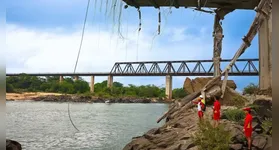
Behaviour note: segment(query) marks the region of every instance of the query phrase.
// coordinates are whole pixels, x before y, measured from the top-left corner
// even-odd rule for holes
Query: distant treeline
[[[72,77],[64,78],[63,82],[59,84],[59,76],[53,76],[41,77],[29,76],[25,74],[21,74],[23,75],[17,76],[7,77],[6,82],[6,93],[17,92],[51,92],[55,93],[76,94],[84,94],[91,95],[90,90],[89,84],[81,78],[75,82]],[[161,98],[165,98],[165,88],[161,88],[153,85],[147,85],[137,86],[130,84],[126,86],[119,82],[114,82],[112,88],[107,88],[107,81],[103,81],[103,82],[95,84],[94,89],[94,94],[93,95],[103,97],[130,97]],[[173,89],[173,98],[181,98],[187,95],[183,88]]]

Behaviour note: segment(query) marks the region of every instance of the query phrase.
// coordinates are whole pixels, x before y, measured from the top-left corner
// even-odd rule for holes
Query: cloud
[[[77,69],[77,72],[109,72],[116,61],[148,61],[171,60],[187,60],[212,59],[212,49],[213,45],[212,32],[212,26],[211,22],[203,23],[192,22],[187,24],[173,24],[166,26],[163,25],[159,36],[155,34],[157,29],[157,20],[148,19],[146,16],[140,34],[137,33],[138,25],[136,21],[131,21],[127,18],[123,19],[121,30],[125,39],[120,39],[116,29],[111,30],[113,25],[103,21],[96,23],[89,22],[86,28],[83,44]],[[8,23],[6,26],[6,65],[8,73],[17,72],[73,72],[74,67],[78,51],[81,34],[81,29],[82,25],[76,23],[70,26],[55,26],[35,28],[27,25]],[[159,86],[165,83],[165,77],[115,77],[114,79],[125,84],[154,84]],[[224,40],[222,56],[225,58],[231,58],[239,46],[242,40],[232,40],[228,32]],[[174,77],[173,82],[173,88],[182,87],[185,77]],[[108,78],[106,77],[98,77],[95,82],[99,82]],[[248,82],[238,78],[238,82],[243,84]],[[90,78],[85,78],[88,82]],[[232,30],[230,33],[236,31]]]
[[[210,39],[211,37],[202,36],[198,37],[194,35],[189,35],[185,36],[181,31],[186,29],[173,27],[165,28],[166,32],[161,35],[154,38],[153,34],[147,30],[142,30],[138,36],[136,29],[137,27],[133,25],[129,25],[129,30],[127,36],[125,31],[127,25],[123,24],[123,36],[127,37],[126,40],[120,39],[115,30],[113,35],[107,28],[95,26],[90,26],[86,28],[83,44],[77,69],[77,72],[109,72],[116,61],[131,61],[174,60],[179,60],[196,59],[205,57],[210,58],[211,52],[212,51],[204,52],[204,49],[211,49],[212,44],[210,40],[202,45],[199,43],[206,39]],[[67,29],[59,27],[52,29],[34,29],[14,24],[7,24],[6,37],[6,43],[7,47],[6,54],[6,60],[7,72],[24,72],[28,73],[35,72],[73,72],[74,67],[78,51],[81,34],[80,30],[76,29],[71,31],[65,32]],[[202,28],[199,34],[206,34],[203,30]],[[192,41],[188,41],[190,37],[192,37]],[[190,53],[191,51],[195,51],[195,53]],[[183,37],[178,40],[178,37]]]

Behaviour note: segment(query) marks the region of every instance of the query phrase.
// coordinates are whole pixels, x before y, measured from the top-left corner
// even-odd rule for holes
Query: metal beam
[[[201,7],[214,8],[221,8],[240,9],[247,9],[251,10],[253,9],[259,4],[260,0],[216,0],[207,0],[206,4],[205,5],[205,0],[200,0],[201,2]],[[197,7],[197,1],[199,0],[156,0],[157,5],[160,7],[168,7],[173,6],[173,3],[177,3],[177,8],[180,7]],[[154,7],[154,4],[149,2],[151,1],[149,0],[121,0],[123,1],[128,5],[138,8],[139,7]]]
[[[213,60],[186,60],[184,61],[163,61],[141,62],[127,62],[115,63],[110,72],[96,73],[92,72],[84,73],[26,73],[27,75],[34,76],[164,76],[168,75],[175,76],[213,76]],[[236,63],[243,63],[242,68],[239,64],[235,64],[233,69],[229,72],[229,75],[234,76],[255,76],[259,75],[259,70],[254,64],[254,62],[258,62],[260,59],[239,59]],[[7,73],[6,76],[18,76],[23,73]],[[220,61],[223,62],[231,62],[228,58]],[[191,67],[192,64],[195,67]]]

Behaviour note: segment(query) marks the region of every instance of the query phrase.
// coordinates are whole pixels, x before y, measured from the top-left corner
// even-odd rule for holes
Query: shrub
[[[238,96],[233,97],[232,102],[233,102],[233,106],[236,106],[238,108],[245,106],[245,102],[247,102],[247,99],[243,98],[243,97],[238,95]]]
[[[232,121],[238,122],[239,123],[243,122],[244,118],[245,118],[245,114],[243,110],[237,109],[228,109],[230,110],[226,110],[224,113],[222,118],[225,119]]]
[[[261,125],[262,129],[263,127],[264,133],[272,135],[272,119],[267,119],[263,121]]]
[[[224,129],[224,125],[220,124],[217,128],[214,128],[211,124],[209,120],[205,120],[198,123],[198,130],[194,135],[192,138],[194,139],[194,144],[198,146],[199,149],[204,150],[225,150],[229,149],[229,144],[231,141],[231,136],[230,131],[225,131]]]
[[[259,90],[259,89],[258,85],[253,84],[255,83],[251,83],[243,89],[243,93],[244,95],[247,94],[256,94]]]

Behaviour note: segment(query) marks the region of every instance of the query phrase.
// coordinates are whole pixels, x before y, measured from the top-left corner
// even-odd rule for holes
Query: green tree
[[[6,91],[7,93],[11,93],[14,92],[14,88],[12,84],[8,83],[6,83]]]
[[[173,96],[172,97],[176,99],[178,98],[182,98],[186,96],[187,96],[187,94],[184,90],[183,88],[176,88],[178,89],[173,89],[173,95],[172,93]]]
[[[78,81],[75,81],[73,85],[74,87],[75,92],[78,93],[84,93],[90,91],[90,89],[89,85],[86,81],[80,80],[76,80]]]

